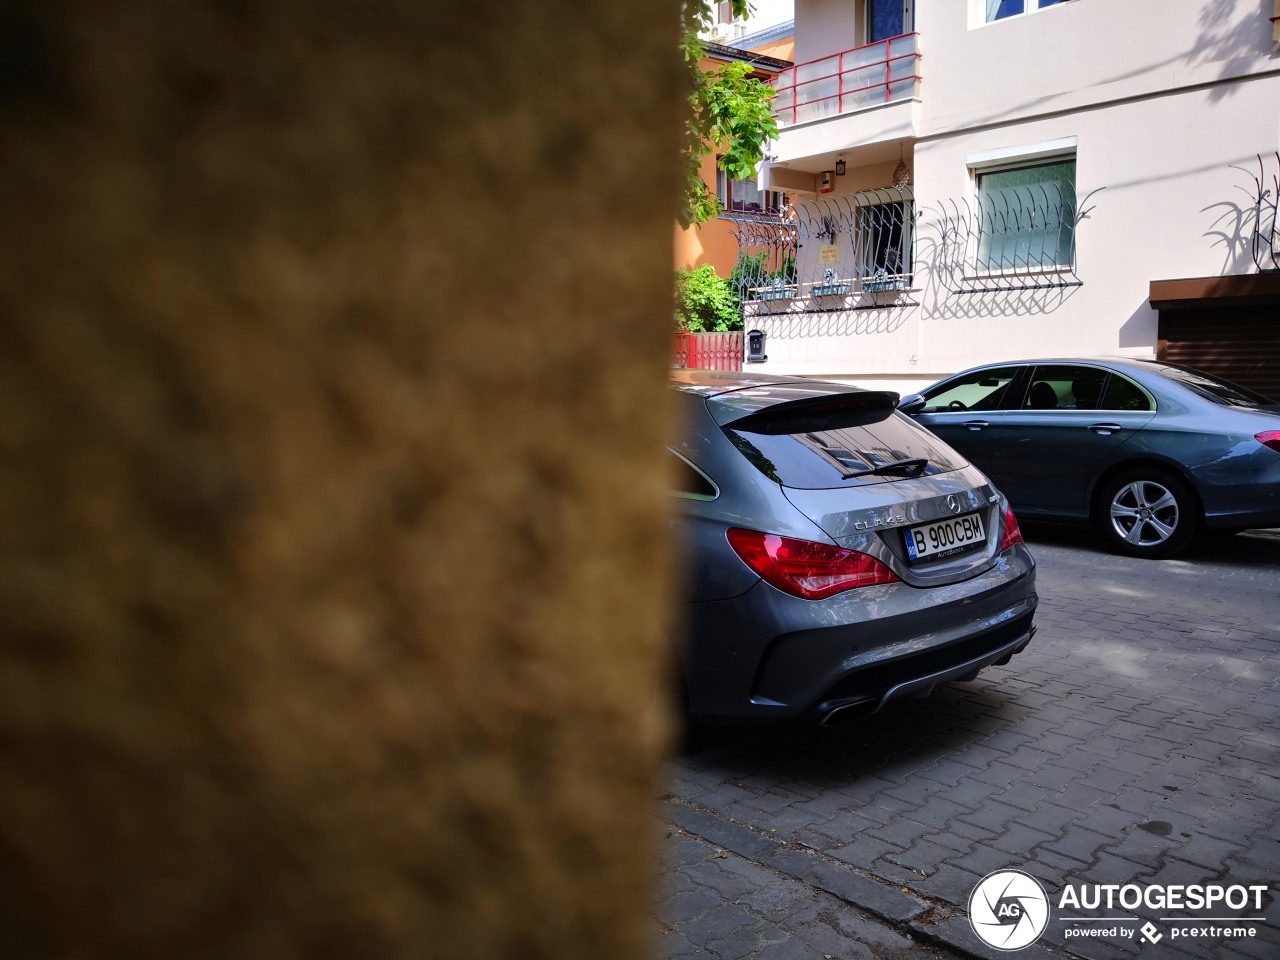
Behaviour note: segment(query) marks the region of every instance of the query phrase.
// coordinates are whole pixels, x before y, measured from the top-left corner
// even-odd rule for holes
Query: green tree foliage
[[[740,301],[729,280],[719,277],[713,265],[705,265],[688,270],[676,272],[676,327],[692,332],[718,332],[743,329],[743,322]]]
[[[719,201],[700,177],[702,160],[708,153],[720,153],[719,167],[734,181],[753,178],[767,141],[777,137],[778,129],[771,111],[772,89],[767,85],[749,77],[751,67],[745,63],[730,63],[710,71],[700,70],[699,63],[705,53],[705,46],[698,33],[713,26],[714,4],[707,0],[687,0],[684,6],[681,47],[690,76],[690,112],[683,151],[686,175],[684,208],[680,214],[680,221],[685,227],[709,220],[719,212]],[[748,0],[732,0],[735,17],[749,16]]]

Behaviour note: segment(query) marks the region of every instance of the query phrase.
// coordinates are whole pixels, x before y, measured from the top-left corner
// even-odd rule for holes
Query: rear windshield
[[[1163,375],[1208,399],[1224,405],[1257,407],[1275,405],[1276,401],[1241,386],[1202,371],[1170,365],[1160,368]]]
[[[870,423],[833,428],[806,430],[800,423],[788,423],[788,432],[760,431],[751,423],[723,428],[731,441],[756,468],[779,484],[796,488],[815,489],[889,482],[952,471],[968,465],[960,455],[904,415],[887,409],[882,418]]]

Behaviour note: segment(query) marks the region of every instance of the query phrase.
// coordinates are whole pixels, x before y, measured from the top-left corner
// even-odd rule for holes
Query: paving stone
[[[1074,878],[1082,882],[1102,884],[1121,884],[1140,881],[1144,877],[1151,873],[1151,868],[1133,861],[1127,860],[1105,851],[1100,851],[1091,863],[1076,869]]]
[[[864,835],[856,838],[851,842],[830,852],[831,856],[862,870],[870,870],[874,862],[889,853],[900,852],[905,848],[900,845],[869,835]]]
[[[907,850],[890,852],[883,856],[887,860],[926,876],[936,871],[943,862],[955,856],[955,851],[926,839],[921,839],[910,846]]]
[[[884,825],[868,830],[869,835],[904,848],[916,840],[933,832],[935,828],[904,816],[899,817]]]
[[[770,861],[793,878],[800,879],[845,901],[856,905],[889,920],[904,922],[925,912],[926,905],[917,897],[825,859],[792,853],[781,853]]]
[[[918,772],[919,779],[929,781],[936,781],[950,788],[954,787],[973,772],[974,768],[953,758],[945,758]]]
[[[1001,790],[1008,786],[1007,782],[1003,784],[993,784],[974,779],[972,775],[944,793],[946,799],[970,810],[976,811],[987,804]]]
[[[662,917],[666,922],[677,925],[704,915],[719,906],[724,900],[714,891],[703,888],[679,892],[666,900],[662,912]]]
[[[774,926],[769,923],[758,922],[751,926],[742,928],[723,939],[711,941],[707,946],[708,951],[719,960],[741,960],[752,955],[763,946],[778,940],[779,936]]]
[[[1275,597],[1280,595],[1280,535],[1255,539],[1264,561],[1238,565],[1212,545],[1176,561],[1142,562],[1102,553],[1083,537],[1031,542],[1040,564],[1040,635],[1007,666],[874,717],[821,731],[741,731],[709,739],[675,762],[666,813],[694,836],[671,835],[655,910],[661,921],[702,908],[677,926],[698,925],[700,944],[672,934],[659,941],[662,955],[713,955],[729,960],[776,954],[895,957],[871,936],[851,936],[850,916],[901,939],[883,920],[899,909],[920,932],[974,956],[1004,956],[976,945],[963,907],[984,872],[1009,866],[1041,878],[1052,895],[1066,883],[1203,882],[1211,878],[1280,885],[1280,631],[1273,627]],[[1257,941],[1176,946],[1169,937],[1140,957],[1207,960],[1280,959],[1280,932],[1273,921]],[[1018,959],[1075,956],[1103,960],[1137,955],[1137,945],[1062,939],[1058,929]],[[689,900],[699,892],[715,893],[718,905]],[[719,913],[736,902],[747,914]],[[876,902],[862,919],[862,899]],[[1280,923],[1279,902],[1267,908]]]
[[[1055,853],[1043,847],[1038,847],[1034,853],[1034,862],[1051,871],[1065,880],[1077,875],[1089,866],[1087,862]]]
[[[976,841],[961,836],[951,829],[929,835],[927,839],[955,853],[962,854],[968,851]]]
[[[1034,812],[1044,800],[1057,790],[1032,784],[1025,780],[1020,780],[1005,789],[994,794],[991,799],[1014,806],[1025,812]]]
[[[1280,931],[1264,925],[1257,925],[1258,936],[1253,938],[1236,938],[1229,941],[1221,941],[1220,952],[1223,960],[1227,960],[1232,956],[1248,958],[1252,960],[1273,960],[1280,955]]]
[[[1019,821],[1021,817],[1025,816],[1025,812],[1016,807],[1003,803],[990,801],[977,810],[957,818],[960,821],[997,832],[1001,832],[1011,823]]]
[[[935,828],[944,828],[957,818],[971,810],[955,802],[948,797],[938,796],[932,796],[923,803],[913,814],[913,818]]]
[[[1062,948],[1071,956],[1083,958],[1087,960],[1120,960],[1138,955],[1139,949],[1135,945],[1126,950],[1120,946],[1118,941],[1099,938],[1071,938],[1063,941]]]
[[[1073,824],[1068,826],[1062,836],[1042,845],[1045,849],[1087,862],[1093,859],[1097,851],[1113,842],[1109,837]]]
[[[1142,821],[1134,815],[1104,802],[1093,807],[1078,822],[1085,828],[1108,837],[1118,839],[1122,837],[1125,831],[1132,828],[1138,823]],[[1071,813],[1064,809],[1060,816],[1065,817]]]
[[[758,889],[758,885],[752,882],[745,876],[731,872],[721,867],[716,859],[707,859],[684,868],[683,875],[693,882],[701,886],[710,888],[722,898],[731,901],[744,896]]]
[[[1245,852],[1237,842],[1223,840],[1204,832],[1194,832],[1191,836],[1170,852],[1172,856],[1206,869],[1219,870],[1225,864],[1228,858]],[[1280,860],[1271,860],[1273,864],[1280,865]]]
[[[1012,957],[1018,960],[1062,960],[1062,954],[1048,950],[1042,940],[1014,953],[1002,951],[986,946],[974,933],[968,922],[967,915],[952,915],[941,918],[931,918],[928,923],[914,922],[910,928],[922,940],[928,942],[938,940],[962,950],[967,957],[977,957],[989,960],[1007,960]]]
[[[975,887],[982,879],[985,874],[975,873],[953,863],[944,863],[938,870],[928,877],[912,884],[912,888],[929,897],[943,900],[956,905],[965,905]]]
[[[677,958],[693,956],[698,951],[683,935],[676,931],[668,931],[657,935],[655,949],[656,955],[664,960],[673,960]]]
[[[950,863],[976,874],[980,877],[999,870],[1009,868],[1019,869],[1031,859],[1027,853],[1013,854],[1005,850],[996,848],[982,842],[974,843],[970,850],[963,855],[951,858]]]
[[[759,835],[744,826],[729,822],[717,816],[672,803],[666,805],[665,813],[677,826],[709,842],[719,846],[732,848],[739,855],[754,858],[766,855],[776,843]]]
[[[1046,765],[1035,771],[1029,778],[1030,783],[1054,793],[1059,792],[1079,779],[1095,761],[1090,758],[1083,759],[1077,769],[1070,766],[1070,757],[1065,757],[1060,760]]]
[[[677,929],[692,943],[701,944],[726,938],[741,928],[754,925],[758,919],[744,907],[737,904],[729,903],[718,907],[692,920],[677,925]]]
[[[798,938],[789,938],[784,941],[770,944],[764,947],[755,954],[755,960],[823,960],[823,952]]]
[[[849,940],[830,926],[819,922],[815,922],[791,929],[791,932],[826,960],[839,957],[843,960],[876,960],[876,956],[868,945],[858,943],[850,944]]]
[[[846,845],[845,839],[834,837],[824,831],[813,829],[802,829],[795,832],[794,839],[797,844],[810,849],[829,853]]]
[[[1171,835],[1164,836],[1141,829],[1135,829],[1126,833],[1123,839],[1118,842],[1111,842],[1106,845],[1106,852],[1153,868],[1159,867],[1165,854],[1177,844],[1177,839]],[[1161,820],[1146,821],[1154,826],[1162,827],[1168,822]]]

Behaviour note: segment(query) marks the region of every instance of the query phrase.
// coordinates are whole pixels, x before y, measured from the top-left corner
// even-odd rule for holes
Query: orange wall
[[[731,235],[731,223],[719,216],[704,223],[683,230],[677,222],[675,226],[675,264],[677,269],[684,269],[709,263],[713,265],[720,276],[726,276],[731,272],[736,260],[737,244]],[[715,156],[711,154],[703,158],[701,174],[704,182],[714,194],[716,178]]]
[[[737,243],[731,234],[732,223],[717,216],[703,224],[684,229],[675,223],[674,260],[676,269],[685,269],[710,263],[721,277],[727,277],[732,270],[737,258]],[[788,38],[784,41],[753,51],[769,56],[790,60],[790,51],[794,49],[794,39]],[[716,180],[715,154],[710,154],[703,158],[701,169],[702,180],[714,195]],[[714,69],[721,65],[721,61],[704,57],[699,66],[705,71]],[[785,48],[787,53],[774,52]]]
[[[794,34],[772,43],[766,44],[753,48],[753,52],[782,60],[793,61],[795,44]]]

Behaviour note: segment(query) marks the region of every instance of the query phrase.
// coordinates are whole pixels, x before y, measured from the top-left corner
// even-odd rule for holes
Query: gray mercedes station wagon
[[[945,682],[973,679],[984,666],[1006,663],[1026,646],[1034,634],[1035,565],[1006,501],[985,476],[944,443],[895,409],[898,395],[797,378],[700,371],[672,371],[684,428],[672,451],[676,462],[678,517],[688,553],[682,668],[688,712],[696,720],[716,722],[818,722],[875,711],[900,698],[928,695]]]

